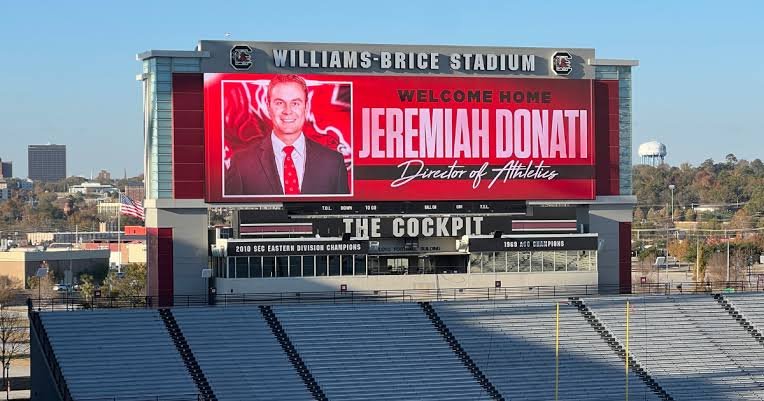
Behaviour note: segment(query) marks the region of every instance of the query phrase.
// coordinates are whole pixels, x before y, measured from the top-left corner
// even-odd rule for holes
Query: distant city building
[[[12,162],[5,162],[0,159],[0,178],[10,178],[13,176],[12,169]]]
[[[111,181],[111,173],[106,170],[100,170],[96,179],[99,182],[107,182]]]
[[[34,187],[34,183],[32,180],[28,179],[25,179],[17,181],[18,189],[23,190],[32,190]]]
[[[104,216],[116,216],[119,211],[121,207],[121,203],[117,202],[100,202],[97,206],[97,214]]]
[[[85,231],[73,232],[34,232],[26,233],[26,238],[29,244],[34,245],[39,245],[45,243],[66,243],[68,244],[94,242],[116,242],[120,240],[127,242],[141,241],[145,241],[146,236],[145,229],[140,228],[131,228],[135,226],[125,226],[123,232],[112,231],[98,232]]]
[[[9,199],[11,195],[11,192],[6,181],[4,179],[0,178],[0,202],[4,201]]]
[[[145,198],[145,188],[142,182],[138,184],[128,184],[125,190],[125,194],[133,200],[136,201],[143,202]]]
[[[106,184],[102,184],[97,182],[85,182],[78,185],[74,185],[70,186],[68,192],[73,194],[78,193],[85,195],[103,194],[106,193],[116,192],[117,190],[114,186]]]
[[[66,178],[66,145],[61,145],[50,144],[46,145],[28,145],[28,177],[33,180],[46,181],[59,181]]]
[[[0,270],[5,275],[18,279],[25,287],[29,284],[28,279],[35,276],[37,269],[43,264],[53,271],[55,276],[64,278],[64,282],[71,283],[73,278],[82,273],[89,273],[108,263],[110,253],[109,249],[99,249],[87,250],[68,247],[53,249],[49,251],[41,251],[36,248],[14,248],[6,252],[0,252]]]

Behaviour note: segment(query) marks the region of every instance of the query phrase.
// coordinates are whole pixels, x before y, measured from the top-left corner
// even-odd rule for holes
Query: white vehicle
[[[677,267],[679,266],[679,262],[677,258],[672,256],[664,257],[666,256],[657,256],[654,265],[656,267],[661,267],[665,268],[672,267]]]

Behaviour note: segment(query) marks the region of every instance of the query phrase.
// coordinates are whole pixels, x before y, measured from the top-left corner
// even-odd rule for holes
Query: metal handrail
[[[454,301],[468,301],[515,299],[537,299],[576,296],[590,296],[628,294],[652,294],[675,295],[733,291],[757,292],[764,291],[764,287],[753,287],[749,282],[688,282],[635,284],[629,287],[618,285],[587,285],[492,287],[436,289],[374,290],[352,291],[333,291],[217,294],[212,299],[206,294],[145,296],[141,297],[88,297],[64,295],[60,297],[37,299],[30,299],[30,308],[37,310],[53,310],[57,311],[91,309],[152,308],[167,306],[180,307],[246,305],[311,303],[315,302],[336,303],[381,302]]]
[[[76,401],[203,401],[204,399],[200,393],[191,393],[186,393],[162,396],[109,396],[99,397],[77,398]]]

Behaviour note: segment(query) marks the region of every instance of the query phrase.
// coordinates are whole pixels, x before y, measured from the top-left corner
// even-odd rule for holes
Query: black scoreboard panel
[[[557,236],[553,237],[530,237],[524,238],[520,237],[484,238],[471,238],[469,241],[469,252],[512,251],[539,251],[546,250],[550,251],[563,250],[598,250],[598,238],[590,236],[574,236],[564,237]]]
[[[382,215],[435,214],[492,214],[496,213],[522,215],[526,214],[527,206],[524,201],[442,201],[438,202],[337,202],[328,203],[316,202],[292,202],[282,204],[289,215]]]
[[[229,242],[227,245],[227,256],[277,256],[310,255],[351,254],[368,254],[369,248],[369,241],[296,241],[292,239],[284,239],[279,241],[275,240],[271,241],[249,241]]]

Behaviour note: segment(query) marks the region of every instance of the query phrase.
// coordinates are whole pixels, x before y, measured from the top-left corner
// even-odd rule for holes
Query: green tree
[[[132,263],[123,267],[123,273],[119,274],[114,270],[110,270],[103,282],[102,289],[107,290],[110,296],[122,301],[135,302],[141,301],[146,296],[147,268],[146,264],[142,263]]]
[[[687,221],[696,221],[696,216],[697,218],[695,211],[691,208],[687,208],[684,212],[684,220]]]
[[[764,213],[764,184],[758,184],[751,194],[750,199],[743,209],[751,216]]]
[[[749,229],[753,227],[752,217],[748,213],[744,208],[737,211],[733,216],[729,224],[730,228],[737,229]]]
[[[96,286],[95,282],[92,276],[88,274],[81,274],[79,277],[79,282],[80,292],[81,296],[85,302],[86,306],[90,304],[92,300]]]

